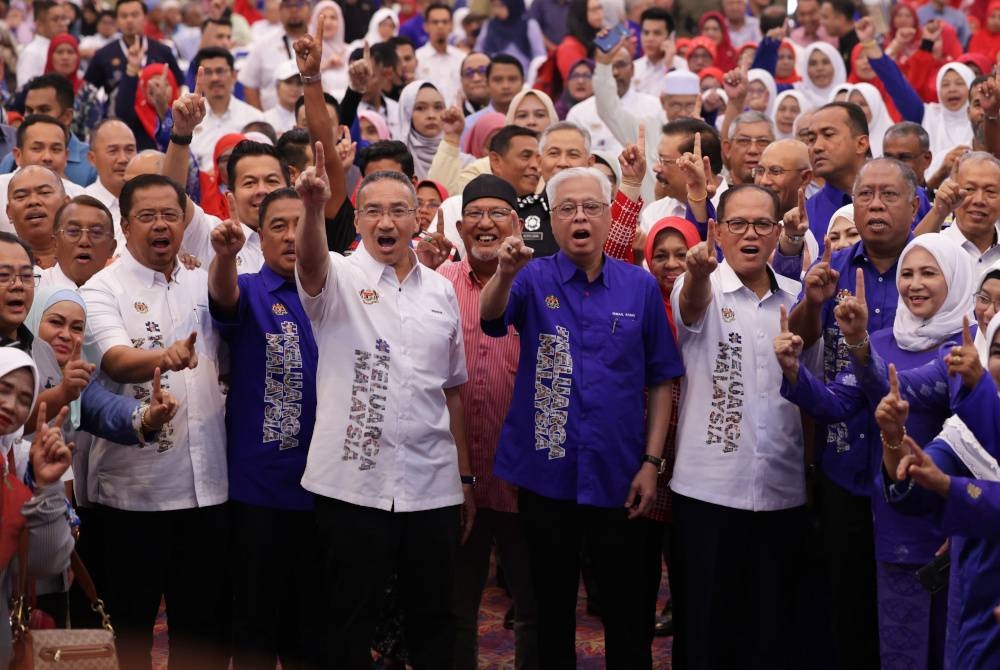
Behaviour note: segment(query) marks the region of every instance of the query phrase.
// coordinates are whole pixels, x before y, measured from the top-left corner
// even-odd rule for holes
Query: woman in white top
[[[852,89],[848,96],[848,101],[861,107],[865,114],[868,121],[869,131],[869,140],[872,156],[876,158],[881,157],[883,152],[883,141],[886,131],[893,125],[893,121],[889,114],[888,110],[880,93],[872,84],[862,82],[853,85]]]
[[[794,84],[795,89],[801,92],[807,98],[807,107],[819,107],[827,103],[834,88],[846,81],[846,70],[842,57],[836,48],[824,42],[815,42],[801,51],[801,60],[796,69],[803,78]]]
[[[338,100],[343,98],[348,84],[348,72],[347,68],[348,54],[345,38],[345,25],[342,11],[338,4],[332,0],[320,0],[313,9],[309,26],[309,34],[316,35],[320,19],[324,21],[321,69],[323,89],[335,96]]]
[[[973,132],[967,116],[969,89],[975,76],[970,68],[961,63],[952,62],[942,66],[937,75],[937,90],[939,102],[925,104],[923,120],[922,124],[930,136],[932,161],[924,175],[929,179],[937,171],[948,152],[958,146],[972,146]]]

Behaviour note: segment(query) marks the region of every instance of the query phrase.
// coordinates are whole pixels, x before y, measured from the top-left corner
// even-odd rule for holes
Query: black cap
[[[491,174],[481,174],[469,182],[465,187],[462,194],[462,210],[470,203],[481,198],[491,197],[500,199],[508,203],[513,210],[517,208],[517,197],[513,186],[504,180]]]

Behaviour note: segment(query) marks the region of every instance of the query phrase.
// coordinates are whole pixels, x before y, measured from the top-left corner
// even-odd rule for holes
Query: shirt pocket
[[[612,315],[606,321],[606,331],[594,333],[596,337],[600,338],[597,344],[600,348],[604,362],[609,366],[617,368],[626,365],[629,360],[634,361],[637,355],[642,356],[644,353],[641,324],[634,315]]]

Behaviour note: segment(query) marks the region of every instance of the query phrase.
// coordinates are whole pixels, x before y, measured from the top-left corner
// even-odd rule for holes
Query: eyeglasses
[[[666,103],[667,111],[674,113],[679,113],[683,112],[688,113],[693,113],[696,108],[696,102],[685,103],[683,102],[671,101]]]
[[[569,80],[593,80],[593,74],[589,71],[581,71],[583,72],[570,73]]]
[[[463,212],[463,218],[472,223],[479,223],[483,218],[484,214],[488,216],[490,220],[497,223],[501,223],[508,220],[513,210],[511,208],[499,207],[494,207],[487,210],[475,209],[470,209]]]
[[[556,207],[552,210],[561,221],[568,221],[574,218],[577,212],[582,209],[584,216],[589,219],[594,219],[601,215],[604,210],[608,205],[597,201],[588,201],[581,203],[565,202]]]
[[[996,312],[1000,312],[1000,299],[995,300],[988,294],[982,292],[974,294],[977,307],[984,309],[988,309],[991,305]]]
[[[782,177],[787,172],[800,172],[808,168],[799,168],[787,169],[780,166],[758,166],[751,168],[751,173],[752,177],[757,178],[762,177],[766,173],[773,177],[778,178]]]
[[[380,220],[387,214],[393,222],[400,222],[406,220],[416,212],[416,208],[409,208],[402,206],[394,206],[387,209],[377,206],[371,205],[358,210],[358,214],[361,218],[370,222]]]
[[[206,78],[221,78],[227,76],[232,72],[231,68],[221,66],[216,68],[203,68],[203,73]]]
[[[7,286],[12,287],[18,280],[25,286],[38,286],[40,282],[41,276],[30,271],[20,273],[16,273],[4,271],[0,271],[0,286]]]
[[[471,78],[477,75],[486,77],[488,66],[484,66],[474,67],[476,68],[470,67],[465,68],[462,72],[463,77],[467,78]]]
[[[896,190],[888,189],[875,190],[870,188],[864,188],[855,193],[854,198],[855,202],[862,205],[868,205],[873,201],[877,192],[881,202],[886,205],[892,205],[897,203],[902,199],[902,194]]]
[[[752,138],[747,136],[737,136],[731,141],[737,146],[741,148],[749,148],[751,144],[760,149],[764,149],[773,142],[773,138],[763,137]]]
[[[74,242],[80,239],[84,233],[88,236],[91,242],[99,242],[110,237],[110,230],[102,225],[96,225],[85,228],[78,226],[67,226],[60,228],[59,233],[66,239]]]
[[[778,226],[777,221],[766,219],[759,219],[751,222],[744,219],[736,218],[723,222],[729,232],[735,235],[744,235],[751,226],[756,234],[763,237],[768,235],[775,231]]]
[[[159,219],[168,224],[175,224],[181,221],[182,215],[182,211],[171,209],[158,211],[152,210],[144,210],[132,216],[128,217],[128,219],[144,224],[150,224]]]

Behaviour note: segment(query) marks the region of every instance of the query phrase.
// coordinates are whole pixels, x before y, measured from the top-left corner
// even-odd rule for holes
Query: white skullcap
[[[667,95],[696,95],[701,93],[699,76],[689,71],[674,70],[665,76],[663,88],[663,93]]]

